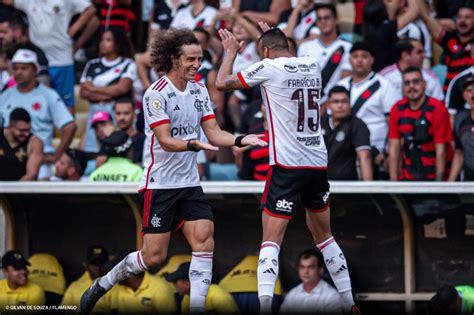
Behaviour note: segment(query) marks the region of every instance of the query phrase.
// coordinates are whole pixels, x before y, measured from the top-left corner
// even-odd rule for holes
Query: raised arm
[[[242,47],[243,43],[239,43],[233,34],[229,31],[225,29],[220,29],[219,32],[225,52],[225,55],[222,63],[217,75],[216,84],[217,89],[221,91],[243,89],[244,87],[237,75],[232,75],[232,70],[235,59],[240,48]]]
[[[28,148],[28,158],[26,168],[26,174],[20,178],[20,181],[32,181],[37,179],[38,174],[40,166],[42,162],[43,156],[43,143],[40,139],[35,136],[32,136],[29,143]]]
[[[416,3],[420,10],[420,15],[423,20],[427,26],[434,40],[438,40],[439,39],[442,32],[443,32],[443,28],[441,24],[435,19],[429,15],[429,11],[428,8],[424,2],[424,0],[415,0],[414,2]]]

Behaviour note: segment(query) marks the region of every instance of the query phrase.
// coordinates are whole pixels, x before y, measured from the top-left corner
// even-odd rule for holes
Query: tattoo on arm
[[[225,88],[231,90],[239,89],[243,89],[244,87],[240,81],[237,77],[233,77],[228,79],[225,81]]]

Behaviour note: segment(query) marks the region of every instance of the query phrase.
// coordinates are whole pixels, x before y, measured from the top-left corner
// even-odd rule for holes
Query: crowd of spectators
[[[191,28],[203,48],[204,58],[195,79],[207,86],[220,128],[235,133],[260,133],[268,138],[268,128],[259,92],[255,89],[224,93],[217,90],[214,82],[224,52],[217,32],[218,28],[229,28],[243,44],[233,67],[234,74],[260,60],[255,46],[261,31],[257,24],[261,21],[282,29],[288,38],[292,54],[296,56],[312,55],[318,59],[322,70],[321,126],[329,153],[329,180],[473,180],[473,156],[474,100],[472,90],[474,86],[474,0],[443,1],[405,0],[376,0],[354,1],[354,23],[341,22],[338,1],[303,0],[229,1],[193,0],[84,0],[33,2],[21,0],[3,0],[0,6],[0,180],[52,180],[139,181],[143,154],[148,144],[143,133],[142,99],[144,92],[161,74],[153,71],[148,48],[164,28]],[[265,180],[268,167],[268,148],[226,149],[222,148],[217,152],[200,152],[198,163],[202,179],[219,180]]]

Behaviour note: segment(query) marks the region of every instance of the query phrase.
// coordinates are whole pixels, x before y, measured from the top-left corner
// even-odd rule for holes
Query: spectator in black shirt
[[[377,72],[389,65],[395,63],[395,59],[394,48],[398,38],[397,32],[416,19],[419,14],[419,9],[414,0],[410,1],[407,10],[399,16],[396,16],[399,5],[399,0],[394,0],[389,2],[377,0],[367,1],[367,3],[364,8],[363,15],[364,22],[363,29],[363,33],[364,41],[369,43],[375,53],[374,60],[373,70]]]
[[[328,104],[332,114],[331,116],[325,115],[321,120],[321,126],[328,152],[328,171],[327,175],[329,180],[358,180],[357,164],[356,161],[359,160],[360,170],[360,176],[362,180],[373,180],[370,139],[370,133],[364,122],[351,114],[350,95],[348,90],[341,86],[335,86],[329,92]]]
[[[17,108],[11,112],[8,127],[0,129],[0,181],[4,180],[15,181],[19,180],[26,181],[36,180],[43,157],[43,142],[37,137],[31,134],[31,118],[29,114],[25,109]]]
[[[474,181],[474,75],[472,75],[466,79],[463,86],[464,90],[463,96],[465,101],[469,105],[469,109],[463,110],[457,113],[454,123],[455,153],[449,178],[450,181],[456,181],[462,169],[464,172],[462,179],[465,181]]]

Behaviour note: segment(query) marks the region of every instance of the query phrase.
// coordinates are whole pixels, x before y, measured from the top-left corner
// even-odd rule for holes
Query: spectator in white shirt
[[[325,265],[323,255],[316,249],[309,249],[299,254],[299,278],[303,282],[291,290],[286,296],[280,309],[280,313],[311,313],[338,314],[342,313],[342,302],[339,294],[336,289],[321,278]]]

